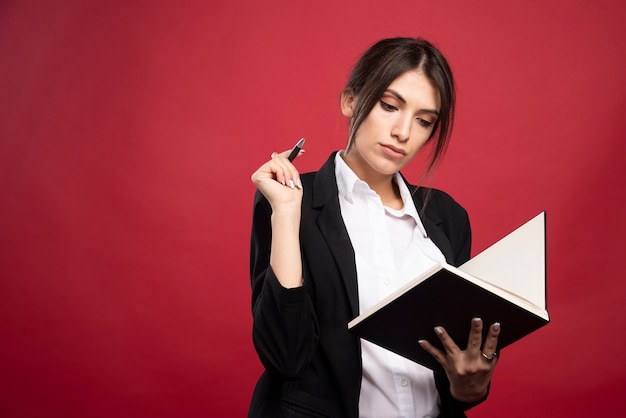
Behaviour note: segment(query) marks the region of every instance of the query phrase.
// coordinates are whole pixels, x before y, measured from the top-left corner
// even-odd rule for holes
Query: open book
[[[499,322],[502,326],[498,342],[498,351],[550,322],[547,310],[546,279],[545,211],[538,215],[458,268],[445,263],[439,263],[348,323],[349,330],[358,336],[432,369],[441,367],[437,361],[417,343],[424,338],[440,349],[444,349],[434,331],[434,326],[443,326],[461,349],[466,347],[473,317],[478,317],[483,319],[483,339],[492,323]]]

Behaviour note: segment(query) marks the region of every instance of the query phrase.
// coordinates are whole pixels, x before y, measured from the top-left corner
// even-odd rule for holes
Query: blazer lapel
[[[424,203],[424,194],[426,189],[411,185],[403,178],[412,194],[414,203],[423,225],[426,231],[427,235],[440,250],[449,264],[455,265],[454,255],[449,240],[443,231],[440,226],[443,222],[439,216],[431,211],[424,211],[422,210]]]
[[[346,228],[342,218],[339,204],[334,165],[335,151],[318,172],[314,181],[312,206],[314,210],[318,210],[319,214],[316,223],[330,248],[340,272],[349,300],[354,317],[359,314],[357,277],[354,251]]]
[[[420,215],[423,224],[428,236],[433,242],[440,250],[443,254],[448,264],[454,265],[455,263],[453,254],[451,246],[449,241],[447,237],[442,230],[437,226],[442,222],[432,221],[429,217]]]

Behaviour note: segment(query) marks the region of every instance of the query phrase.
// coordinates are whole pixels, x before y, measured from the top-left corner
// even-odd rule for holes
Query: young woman
[[[276,153],[251,176],[259,191],[255,196],[251,249],[252,308],[254,317],[253,342],[265,369],[256,387],[249,412],[250,417],[463,417],[466,410],[485,399],[495,366],[499,324],[491,324],[484,342],[482,338],[483,323],[479,318],[468,318],[469,340],[467,347],[458,347],[442,327],[435,327],[432,337],[441,339],[445,352],[424,341],[419,342],[444,368],[437,373],[354,336],[346,330],[349,321],[439,260],[458,266],[470,258],[471,231],[466,211],[443,191],[410,185],[399,173],[428,141],[435,141],[428,170],[432,170],[445,151],[453,121],[455,95],[453,79],[446,60],[434,46],[422,39],[394,38],[380,41],[368,49],[358,61],[341,95],[341,111],[350,121],[347,149],[333,153],[317,173],[300,174],[287,158],[288,152]]]

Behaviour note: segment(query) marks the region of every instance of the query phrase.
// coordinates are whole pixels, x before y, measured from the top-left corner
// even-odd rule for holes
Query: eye
[[[398,110],[397,109],[397,108],[387,103],[382,100],[380,100],[380,104],[383,109],[390,112]]]
[[[418,118],[418,123],[422,126],[426,128],[430,128],[433,126],[433,122],[426,120],[427,119]]]

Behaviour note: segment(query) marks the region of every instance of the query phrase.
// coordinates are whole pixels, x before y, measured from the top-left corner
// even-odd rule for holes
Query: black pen
[[[301,138],[293,148],[289,154],[287,158],[291,162],[295,159],[301,150],[305,142],[305,138]]]

